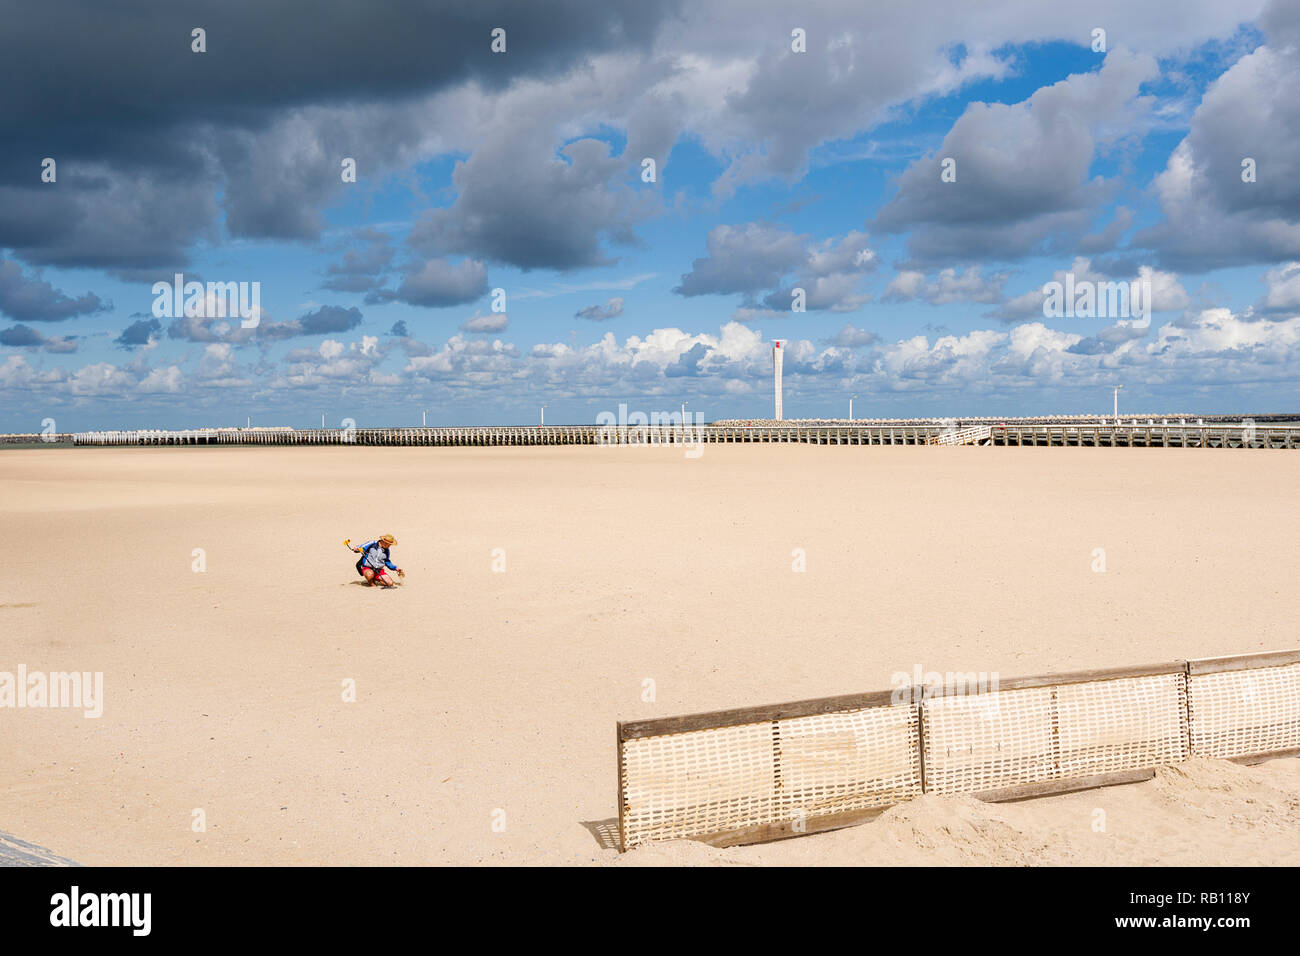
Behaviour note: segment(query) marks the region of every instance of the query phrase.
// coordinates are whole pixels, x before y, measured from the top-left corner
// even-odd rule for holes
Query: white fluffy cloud
[[[934,305],[941,305],[959,302],[988,303],[998,302],[1002,295],[1002,287],[1007,278],[1007,273],[997,273],[985,277],[977,266],[972,266],[960,273],[954,268],[943,269],[929,281],[923,272],[912,270],[901,270],[890,283],[882,297],[884,301],[904,301],[919,299]]]
[[[1098,72],[1076,74],[1037,91],[1025,101],[1015,104],[971,103],[951,128],[938,149],[912,164],[900,177],[898,195],[877,214],[876,226],[890,232],[908,232],[908,250],[917,263],[988,258],[1013,259],[1043,251],[1053,243],[1082,238],[1113,191],[1112,185],[1089,174],[1097,147],[1143,129],[1152,100],[1138,94],[1141,84],[1157,75],[1156,59],[1148,52],[1136,53],[1113,48]],[[946,162],[956,174],[951,182],[942,178]]]
[[[1300,128],[1300,45],[1295,44],[1295,5],[1278,3],[1264,20],[1271,41],[1240,59],[1210,85],[1192,117],[1190,129],[1155,180],[1154,190],[1166,219],[1139,234],[1135,241],[1157,250],[1163,262],[1180,270],[1197,272],[1228,265],[1300,258],[1300,156],[1295,131]],[[1243,164],[1253,162],[1253,181],[1247,181]]]
[[[1300,262],[1290,262],[1265,273],[1264,280],[1268,291],[1259,305],[1260,310],[1268,312],[1289,311],[1300,311]]]
[[[1191,305],[1191,298],[1175,274],[1144,265],[1139,267],[1135,275],[1123,276],[1109,275],[1095,268],[1090,257],[1075,257],[1069,269],[1056,270],[1049,281],[1065,286],[1068,272],[1076,289],[1085,283],[1140,282],[1144,291],[1150,290],[1150,312],[1182,311]],[[1045,317],[1044,304],[1047,298],[1042,285],[1006,301],[988,315],[1010,322]]]

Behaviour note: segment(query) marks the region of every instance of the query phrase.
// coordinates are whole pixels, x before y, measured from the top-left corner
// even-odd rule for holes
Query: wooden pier
[[[96,446],[255,445],[471,446],[601,445],[619,447],[674,445],[693,447],[712,444],[908,445],[957,444],[956,434],[965,442],[984,446],[1178,448],[1300,448],[1300,426],[1268,424],[1192,424],[1178,423],[1074,424],[1018,422],[954,431],[952,424],[935,423],[739,426],[722,425],[562,426],[499,426],[323,429],[260,428],[111,431],[73,433],[73,444]]]

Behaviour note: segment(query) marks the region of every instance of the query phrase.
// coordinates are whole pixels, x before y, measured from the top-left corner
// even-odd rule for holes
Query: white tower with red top
[[[774,340],[772,353],[774,374],[775,408],[775,419],[779,421],[783,420],[782,383],[783,349],[784,340]]]

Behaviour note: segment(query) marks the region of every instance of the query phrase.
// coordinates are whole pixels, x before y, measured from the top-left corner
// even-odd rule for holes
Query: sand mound
[[[1300,759],[1273,760],[1251,768],[1226,761],[1197,758],[1182,764],[1159,769],[1150,788],[1153,800],[1186,817],[1198,816],[1218,821],[1229,828],[1242,827],[1254,830],[1267,829],[1287,831],[1300,862],[1300,779]]]
[[[1275,760],[1252,768],[1205,758],[1158,770],[1154,781],[1006,804],[987,804],[969,796],[928,795],[889,809],[870,824],[763,845],[723,849],[681,841],[640,848],[618,858],[618,865],[875,865],[898,866],[998,865],[1282,865],[1300,863],[1300,759]]]

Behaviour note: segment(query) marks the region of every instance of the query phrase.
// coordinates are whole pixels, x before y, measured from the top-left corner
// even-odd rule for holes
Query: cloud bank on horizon
[[[358,16],[352,4],[234,0],[201,12],[160,4],[60,0],[35,9],[0,0],[0,57],[16,80],[0,89],[0,431],[36,431],[51,416],[62,430],[241,423],[306,425],[325,416],[377,424],[518,422],[594,420],[601,409],[690,407],[709,419],[769,414],[771,339],[784,339],[787,416],[841,416],[851,393],[858,416],[1025,414],[1106,411],[1114,383],[1137,411],[1263,412],[1300,410],[1300,0],[1052,3],[930,1],[877,10],[838,0],[764,11],[735,0],[454,4],[398,0]],[[1098,291],[1089,308],[1056,309],[1051,284]],[[224,310],[221,288],[255,285],[255,308]],[[1145,313],[1115,295],[1141,289]]]

